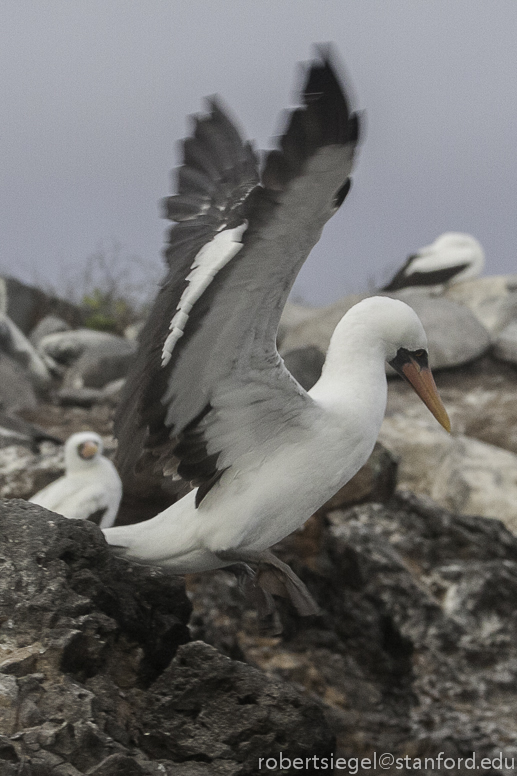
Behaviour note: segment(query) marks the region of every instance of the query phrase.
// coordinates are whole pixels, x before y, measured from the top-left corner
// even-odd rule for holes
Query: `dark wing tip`
[[[407,258],[405,262],[395,274],[388,283],[380,288],[381,291],[394,291],[399,290],[407,286],[407,280],[408,276],[407,271],[409,267],[416,258],[418,258],[418,254],[410,254]]]
[[[195,202],[198,206],[200,216],[206,211],[207,204],[217,204],[231,197],[232,187],[244,184],[252,185],[258,182],[258,163],[249,143],[245,143],[235,121],[219,97],[215,95],[206,99],[207,112],[190,116],[191,130],[188,137],[179,142],[182,163],[176,170],[177,184],[176,188],[178,193],[167,199],[168,207],[167,216],[170,220],[179,221],[195,217]],[[189,206],[185,215],[180,208],[184,202]]]
[[[171,229],[165,254],[168,265],[175,263],[179,253],[185,258],[184,251],[188,243],[196,253],[223,225],[242,221],[242,204],[259,181],[257,158],[250,143],[244,142],[236,123],[219,96],[214,95],[205,99],[207,111],[190,117],[191,129],[189,136],[180,143],[181,164],[175,171],[177,193],[164,199],[161,208],[163,216],[177,224]]]
[[[310,66],[302,92],[303,103],[310,109],[313,105],[319,118],[321,137],[321,145],[337,143],[358,142],[360,134],[360,121],[357,113],[352,113],[350,107],[352,100],[352,89],[347,79],[343,74],[343,68],[333,45],[329,43],[316,46],[320,59],[313,62]]]
[[[290,112],[287,127],[280,140],[280,149],[272,152],[268,155],[263,175],[263,181],[266,186],[275,189],[282,188],[300,172],[306,160],[320,148],[330,145],[356,145],[360,137],[360,117],[358,113],[351,112],[352,92],[339,72],[340,68],[336,67],[337,57],[331,44],[317,46],[318,59],[300,66],[303,74],[302,78],[301,99],[303,106]]]

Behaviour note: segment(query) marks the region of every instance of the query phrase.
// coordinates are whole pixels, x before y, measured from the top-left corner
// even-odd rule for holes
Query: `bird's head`
[[[355,318],[357,322],[362,321],[364,326],[370,332],[370,336],[380,342],[384,350],[384,358],[396,372],[408,382],[441,425],[450,433],[450,421],[435,384],[429,364],[427,337],[420,319],[413,309],[402,301],[384,297],[377,296],[365,299],[350,309],[345,318]]]
[[[94,432],[87,431],[77,433],[70,436],[65,445],[65,463],[67,471],[81,469],[95,461],[103,453],[103,443],[101,437]]]

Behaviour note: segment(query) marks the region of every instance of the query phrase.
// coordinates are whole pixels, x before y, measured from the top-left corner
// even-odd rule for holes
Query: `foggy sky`
[[[146,267],[141,284],[154,284],[159,274],[166,222],[159,218],[158,201],[171,192],[171,169],[179,162],[177,141],[188,133],[187,116],[203,109],[203,96],[218,93],[259,148],[271,147],[271,139],[281,128],[281,110],[293,104],[294,87],[299,81],[296,63],[312,58],[312,43],[334,41],[356,96],[356,106],[366,113],[366,134],[355,171],[352,191],[340,212],[330,222],[297,281],[294,293],[311,303],[322,304],[384,280],[406,256],[448,230],[470,232],[482,242],[487,255],[487,274],[516,272],[517,212],[517,3],[513,0],[388,0],[150,0],[135,2],[128,0],[38,0],[3,0],[0,10],[0,84],[2,164],[0,170],[0,271],[65,290],[100,244],[119,244],[122,257],[139,256]]]

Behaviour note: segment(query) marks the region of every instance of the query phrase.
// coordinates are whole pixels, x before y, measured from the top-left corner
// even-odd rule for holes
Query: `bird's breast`
[[[312,430],[305,440],[283,445],[271,451],[270,456],[255,462],[250,458],[246,467],[223,476],[213,498],[208,500],[205,525],[210,527],[205,543],[214,552],[237,547],[258,551],[268,548],[298,528],[354,475],[368,458],[375,443],[375,435],[370,439],[356,430],[353,424],[347,426],[333,421]],[[199,511],[199,518],[203,517],[203,507]]]

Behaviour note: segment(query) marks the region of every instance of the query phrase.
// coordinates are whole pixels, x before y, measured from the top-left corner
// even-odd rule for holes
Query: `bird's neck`
[[[75,455],[65,456],[65,465],[66,473],[71,474],[76,474],[95,470],[99,466],[100,457],[96,457],[95,459],[86,460],[82,460]]]
[[[309,392],[310,396],[319,404],[349,418],[351,413],[355,413],[371,426],[379,429],[385,413],[387,396],[387,383],[385,369],[385,345],[378,336],[374,336],[365,326],[351,326],[344,318],[337,326],[331,339],[321,377]]]

